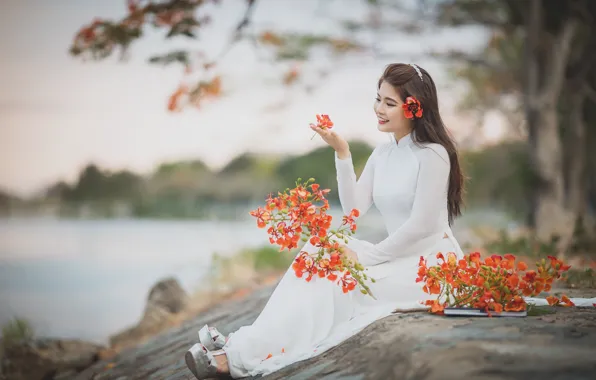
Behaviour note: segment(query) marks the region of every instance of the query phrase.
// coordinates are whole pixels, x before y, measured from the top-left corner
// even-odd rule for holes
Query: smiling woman
[[[439,110],[437,90],[434,81],[427,71],[413,64],[397,64],[388,66],[379,80],[378,85],[378,92],[374,108],[379,121],[379,131],[394,133],[396,140],[412,132],[417,143],[432,143],[440,145],[446,150],[449,157],[450,167],[448,193],[448,208],[450,225],[461,212],[464,178],[461,171],[458,154],[454,142],[442,120]],[[416,76],[420,80],[412,80]]]
[[[370,296],[357,292],[348,296],[329,279],[315,276],[308,282],[296,277],[294,270],[289,270],[280,282],[261,314],[252,325],[243,327],[231,334],[221,350],[211,351],[209,341],[198,342],[186,354],[186,363],[196,377],[202,379],[229,372],[234,378],[267,374],[300,360],[311,358],[335,346],[375,321],[388,315],[395,309],[419,309],[428,297],[416,281],[418,265],[421,256],[432,262],[438,251],[453,252],[462,258],[463,253],[451,230],[452,220],[460,214],[462,178],[456,149],[439,115],[436,88],[429,74],[415,65],[392,64],[387,66],[378,82],[378,95],[374,109],[379,121],[377,129],[393,134],[393,140],[376,148],[369,158],[361,175],[357,181],[348,143],[333,129],[310,125],[336,152],[335,159],[339,196],[344,215],[364,215],[374,203],[382,215],[389,237],[376,244],[348,236],[342,253],[356,261],[374,281],[370,286]],[[320,250],[317,241],[308,241],[295,261],[301,262],[303,255],[314,255]]]

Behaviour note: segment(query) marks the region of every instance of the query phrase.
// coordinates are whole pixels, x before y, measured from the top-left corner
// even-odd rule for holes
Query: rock
[[[173,316],[181,312],[186,308],[188,301],[188,296],[175,278],[169,278],[158,281],[150,290],[143,316],[137,325],[122,332],[110,337],[110,346],[127,346],[131,344],[153,335],[163,329],[168,323]]]
[[[187,294],[182,288],[176,279],[172,278],[168,278],[160,281],[151,288],[148,298],[147,305],[147,309],[158,308],[174,314],[183,310],[186,306],[188,298]]]
[[[596,368],[596,308],[552,308],[556,312],[538,317],[516,318],[459,318],[434,316],[424,312],[392,315],[376,322],[335,348],[313,359],[297,363],[263,378],[268,380],[285,379],[289,380],[310,379],[401,379],[406,380],[495,379],[592,379]],[[76,380],[157,379],[181,380],[193,378],[183,361],[184,353],[197,340],[196,331],[206,323],[217,327],[222,333],[227,334],[254,321],[265,305],[273,287],[257,291],[244,299],[222,303],[180,326],[169,330],[107,361],[99,362],[78,375]]]
[[[104,347],[96,344],[77,340],[38,339],[19,343],[12,344],[5,348],[2,364],[2,373],[7,379],[18,380],[43,380],[71,378],[100,359],[98,354]]]

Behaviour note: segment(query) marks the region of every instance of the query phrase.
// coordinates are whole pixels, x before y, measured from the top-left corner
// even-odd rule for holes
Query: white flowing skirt
[[[275,289],[262,312],[252,325],[242,327],[230,335],[229,339],[224,349],[227,354],[231,375],[235,378],[268,374],[293,363],[314,357],[335,346],[354,335],[373,322],[389,315],[396,309],[409,309],[422,307],[420,300],[430,299],[429,295],[423,292],[421,283],[415,283],[420,256],[399,259],[403,265],[395,273],[368,284],[376,299],[362,293],[357,289],[346,294],[342,292],[341,287],[325,278],[314,276],[309,283],[302,278],[297,278],[290,267]],[[449,239],[443,239],[438,246],[426,255],[430,265],[434,263],[436,252],[460,251]],[[318,250],[308,243],[301,250],[312,253]],[[357,247],[359,242],[353,238],[347,245]]]
[[[422,308],[421,301],[433,298],[422,291],[422,283],[415,283],[420,256],[400,258],[399,269],[369,285],[376,300],[355,290],[344,295],[341,287],[325,278],[314,276],[309,283],[302,278],[297,278],[290,267],[275,289],[262,312],[252,325],[242,327],[231,334],[225,347],[231,374],[234,378],[269,374],[293,363],[314,357],[337,345],[356,334],[372,323],[391,314],[396,309],[406,310]],[[461,256],[461,250],[455,239],[442,239],[431,251],[421,255],[426,257],[430,266],[436,264],[436,252],[457,252]],[[592,306],[596,299],[575,299],[577,306]],[[308,243],[301,249],[308,252],[315,252],[316,248]],[[529,303],[546,304],[544,299],[528,299]],[[347,246],[357,247],[359,242],[354,239]]]

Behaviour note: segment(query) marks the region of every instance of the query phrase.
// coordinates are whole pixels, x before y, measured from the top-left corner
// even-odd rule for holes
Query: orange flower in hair
[[[419,101],[413,96],[407,97],[405,102],[402,106],[404,113],[405,117],[412,120],[415,118],[421,118],[423,114],[423,110]]]

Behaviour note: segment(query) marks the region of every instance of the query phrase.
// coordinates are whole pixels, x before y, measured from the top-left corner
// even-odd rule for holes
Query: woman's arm
[[[440,214],[446,209],[446,195],[450,170],[449,158],[445,148],[437,144],[433,144],[416,152],[419,159],[419,171],[415,197],[410,217],[403,225],[378,244],[372,244],[357,251],[359,261],[366,266],[374,265],[393,260],[397,257],[414,254],[418,246],[425,246],[427,238],[432,238],[438,232]]]
[[[351,155],[349,155],[345,158],[339,158],[337,151],[335,154],[335,163],[337,175],[338,190],[340,201],[344,214],[348,215],[354,208],[360,210],[360,216],[364,215],[369,209],[373,202],[372,193],[373,189],[374,171],[376,152],[376,148],[367,161],[360,178],[356,181],[356,176]]]
[[[350,214],[351,210],[355,208],[359,210],[362,216],[369,209],[372,204],[372,193],[375,155],[376,149],[370,156],[359,180],[357,182],[348,143],[334,131],[327,129],[323,129],[312,124],[310,128],[320,135],[324,141],[332,147],[335,151],[335,160],[337,176],[339,196],[343,211],[345,215]]]

